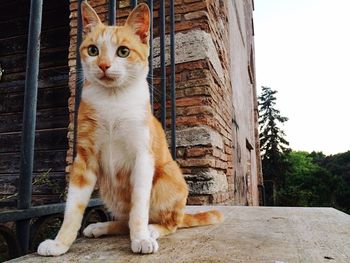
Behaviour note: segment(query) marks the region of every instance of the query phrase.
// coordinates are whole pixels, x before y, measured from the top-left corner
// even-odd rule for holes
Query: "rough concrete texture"
[[[199,29],[195,29],[184,33],[180,32],[175,34],[175,60],[176,64],[204,59],[208,59],[211,63],[217,74],[222,81],[224,77],[223,70],[221,64],[218,53],[215,47],[211,34]],[[154,57],[153,61],[155,69],[160,67],[160,40],[158,36],[154,40]],[[169,35],[166,35],[165,43],[166,45],[166,65],[170,65],[170,39]]]
[[[186,174],[184,175],[189,187],[190,194],[210,194],[218,192],[226,191],[228,189],[228,185],[225,173],[210,168],[206,168],[208,169],[203,169],[198,171],[198,173],[194,175],[190,174]]]
[[[176,132],[176,146],[179,147],[185,147],[202,145],[203,146],[212,146],[220,148],[218,149],[223,149],[224,145],[222,137],[219,133],[209,127],[205,126],[196,126],[198,127],[179,128]]]
[[[228,184],[226,176],[224,172],[209,168],[205,168],[203,169],[197,169],[196,174],[185,174],[185,178],[189,186],[190,194],[212,194],[228,190]],[[217,132],[211,128],[206,126],[199,126],[195,127],[178,128],[176,132],[176,143],[177,147],[207,146],[211,146],[220,149],[224,149],[224,144],[222,136]]]
[[[350,262],[350,216],[331,208],[282,208],[260,207],[216,207],[225,213],[225,221],[218,225],[179,230],[175,233],[159,240],[160,248],[158,253],[151,255],[136,255],[131,253],[128,236],[91,239],[81,239],[76,242],[67,254],[59,257],[40,257],[35,254],[9,261],[13,263],[40,263],[101,262],[105,263],[130,262],[160,262],[164,263],[169,262],[219,262],[268,263],[284,262],[293,263],[297,262],[314,263],[330,262],[345,263]],[[214,207],[190,207],[189,210],[207,210]]]

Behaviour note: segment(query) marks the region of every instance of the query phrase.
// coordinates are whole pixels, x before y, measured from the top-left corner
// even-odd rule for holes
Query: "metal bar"
[[[148,4],[150,11],[151,16],[150,19],[150,25],[149,48],[150,46],[149,53],[149,66],[148,81],[150,92],[150,102],[152,111],[153,113],[153,0],[148,0]]]
[[[170,79],[171,101],[171,149],[172,155],[174,160],[176,160],[176,96],[175,75],[175,30],[174,9],[174,0],[170,0],[170,33],[169,31],[170,37]]]
[[[109,0],[108,5],[108,25],[113,26],[116,24],[116,0]]]
[[[79,49],[82,41],[82,23],[81,8],[81,4],[83,0],[78,0],[77,19],[77,34],[76,55],[76,82],[75,95],[74,116],[74,129],[73,150],[73,158],[75,158],[77,150],[76,143],[77,145],[77,140],[78,120],[78,113],[80,102],[84,76],[81,62],[80,57],[80,53]]]
[[[54,204],[44,205],[33,207],[26,209],[21,209],[3,212],[0,212],[0,223],[2,223],[21,220],[25,220],[38,217],[54,214],[63,213],[65,208],[65,203],[57,203],[59,204]],[[103,202],[99,199],[95,198],[97,199],[91,199],[87,207],[93,207],[102,206]],[[22,239],[22,234],[21,237]]]
[[[21,255],[20,251],[21,251],[20,245],[17,237],[12,229],[7,227],[3,225],[0,225],[0,236],[2,236],[2,240],[3,240],[6,242],[7,248],[9,259],[10,259],[22,256]],[[4,246],[3,241],[2,242],[2,246]]]
[[[42,18],[42,10],[43,0],[31,0],[28,39],[27,51],[26,72],[23,118],[21,149],[20,178],[19,183],[19,188],[18,209],[25,209],[30,208],[31,204],[32,186],[32,178],[34,155],[35,134],[36,118],[37,96],[40,52],[40,38]],[[22,255],[28,253],[29,243],[29,220],[21,220],[16,223],[18,240],[20,241],[21,251]]]
[[[134,8],[137,4],[138,1],[136,0],[132,0],[130,1],[131,3],[132,8]]]
[[[258,185],[259,192],[261,192],[262,202],[263,203],[258,205],[265,206],[266,204],[266,200],[265,189],[264,185]]]
[[[166,77],[165,56],[165,7],[164,0],[160,0],[160,5],[159,12],[160,22],[159,26],[160,32],[160,68],[161,88],[161,121],[164,131],[166,128]]]

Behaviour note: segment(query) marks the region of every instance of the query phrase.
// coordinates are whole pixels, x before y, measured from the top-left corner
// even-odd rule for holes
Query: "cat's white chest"
[[[136,157],[138,149],[144,146],[149,137],[149,132],[145,121],[147,100],[139,94],[132,91],[120,94],[105,94],[100,92],[96,94],[89,94],[88,100],[96,111],[98,122],[97,129],[95,133],[95,150],[99,155],[101,168],[105,175],[113,178],[119,170],[123,169],[132,170]]]
[[[116,103],[107,103],[102,111],[98,110],[99,122],[98,129],[96,132],[96,146],[100,154],[102,169],[107,175],[114,176],[119,169],[132,168],[135,158],[137,149],[133,143],[136,135],[134,131],[138,127],[137,115],[136,111],[134,116],[130,113],[128,108],[126,108],[121,105],[116,104]]]

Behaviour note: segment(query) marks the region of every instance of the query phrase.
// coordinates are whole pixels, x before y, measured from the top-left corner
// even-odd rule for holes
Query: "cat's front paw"
[[[41,243],[40,244],[37,250],[37,252],[39,255],[46,256],[56,256],[61,255],[67,252],[69,248],[69,247],[56,240],[46,240]]]
[[[147,226],[149,227],[148,228],[151,238],[152,238],[156,240],[158,239],[160,235],[158,230],[156,226],[151,224]]]
[[[98,222],[98,223],[91,224],[88,226],[83,230],[83,235],[86,237],[90,237],[88,238],[94,237],[96,238],[105,234],[105,228],[103,223]]]
[[[134,253],[138,253],[147,254],[156,253],[158,250],[159,246],[156,240],[150,237],[151,238],[142,239],[138,239],[132,240],[131,244],[131,248],[133,252]]]

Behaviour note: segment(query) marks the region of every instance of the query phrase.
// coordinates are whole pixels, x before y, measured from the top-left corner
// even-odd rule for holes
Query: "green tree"
[[[289,144],[285,137],[286,136],[284,132],[279,126],[284,124],[288,119],[288,118],[281,116],[280,112],[276,107],[276,91],[268,87],[262,87],[262,94],[258,97],[259,107],[260,144],[262,157],[262,167],[264,178],[266,194],[267,204],[271,205],[275,204],[275,191],[284,181],[283,177],[288,167],[283,154],[289,151],[288,145]]]
[[[303,206],[334,207],[349,213],[349,208],[346,204],[347,200],[349,200],[349,189],[342,177],[331,172],[325,165],[327,158],[323,153],[312,153],[297,151],[292,151],[285,154],[289,169],[287,171],[284,177],[285,179],[284,184],[277,189],[277,205],[284,206]]]
[[[306,152],[296,151],[292,151],[286,154],[286,158],[289,168],[284,176],[285,180],[283,185],[277,190],[277,195],[278,205],[285,206],[329,206],[336,207],[336,194],[340,184],[339,178],[333,175],[326,169],[314,162],[313,156]]]
[[[341,181],[340,186],[337,192],[336,199],[337,207],[341,210],[350,214],[350,151],[336,154],[334,155],[326,156],[322,162],[322,166],[329,170],[333,175],[337,176],[340,181]]]
[[[280,111],[276,107],[276,95],[277,91],[271,89],[271,88],[262,86],[262,94],[258,97],[259,107],[259,114],[260,136],[261,147],[262,153],[264,158],[272,159],[278,157],[283,153],[289,150],[289,143],[284,137],[286,136],[283,130],[279,129],[279,124],[284,124],[289,118],[281,116]]]
[[[350,186],[350,150],[346,152],[328,156],[325,157],[323,163],[324,167],[325,167],[334,174],[341,176]]]

